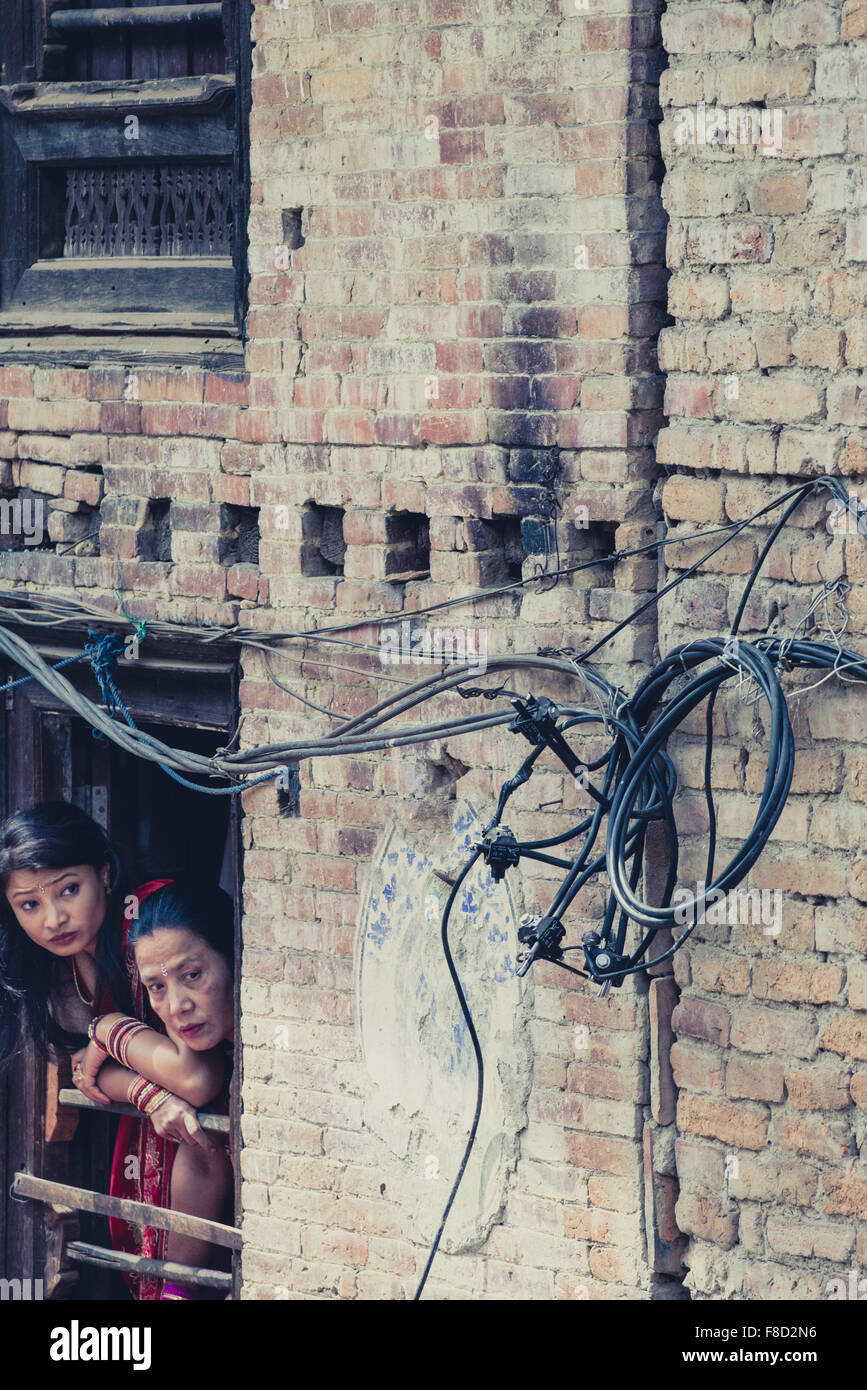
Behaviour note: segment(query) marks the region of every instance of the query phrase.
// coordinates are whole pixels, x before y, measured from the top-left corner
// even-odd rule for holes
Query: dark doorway
[[[239,901],[240,852],[237,798],[204,795],[183,787],[154,763],[126,752],[108,738],[94,738],[91,726],[33,681],[6,694],[2,759],[3,813],[49,798],[76,803],[106,829],[135,875],[172,877],[182,869],[217,881]],[[116,1119],[111,1116],[53,1108],[51,1070],[27,1048],[0,1077],[0,1181],[5,1199],[0,1204],[0,1269],[10,1277],[41,1279],[56,1263],[60,1236],[57,1219],[38,1202],[22,1204],[9,1198],[9,1183],[17,1170],[101,1192],[108,1191]],[[120,668],[117,681],[138,727],[169,745],[210,756],[227,743],[236,722],[236,676],[234,652],[180,652],[174,644],[152,645],[152,655]],[[97,1300],[130,1298],[120,1275],[80,1264],[67,1269],[45,1285],[45,1297]],[[80,1212],[77,1237],[97,1245],[110,1246],[106,1219]],[[100,698],[87,666],[73,667],[75,686],[94,701]],[[60,659],[62,649],[39,646],[48,661]],[[0,675],[0,683],[21,673],[14,669]]]

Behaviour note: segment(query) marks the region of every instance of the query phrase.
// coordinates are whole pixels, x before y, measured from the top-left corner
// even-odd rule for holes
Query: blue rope
[[[89,658],[103,697],[103,702],[110,717],[114,718],[119,711],[129,727],[136,731],[137,727],[118,690],[114,678],[114,673],[118,656],[125,646],[124,639],[112,633],[99,638],[99,633],[88,631],[88,638],[93,639],[85,645],[83,654]],[[285,769],[280,767],[236,786],[221,788],[204,787],[185,778],[164,763],[157,763],[162,771],[175,781],[186,788],[208,795],[240,795],[248,788],[282,775]],[[100,731],[92,729],[93,737],[103,738]]]
[[[8,682],[0,687],[0,693],[5,692],[36,678],[32,673]],[[74,656],[61,660],[49,669],[58,670],[66,666],[84,659],[86,653],[82,652]]]
[[[118,656],[125,647],[124,639],[115,634],[107,634],[101,637],[97,632],[88,630],[87,636],[90,640],[84,645],[84,654],[90,661],[94,675],[99,685],[109,717],[114,718],[117,711],[122,708],[122,702],[113,678],[113,674]],[[101,738],[100,732],[94,729],[92,734]]]

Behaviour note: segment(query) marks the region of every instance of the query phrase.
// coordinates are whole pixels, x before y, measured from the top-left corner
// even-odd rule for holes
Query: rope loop
[[[118,656],[125,650],[124,638],[112,633],[101,635],[96,630],[87,630],[88,641],[84,645],[84,655],[90,661],[93,672],[99,686],[107,713],[113,719],[119,711],[124,712],[125,708],[114,679]]]

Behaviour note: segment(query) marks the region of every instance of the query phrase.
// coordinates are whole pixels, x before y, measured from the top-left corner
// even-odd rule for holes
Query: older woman
[[[89,1028],[90,1045],[78,1064],[77,1086],[95,1099],[128,1099],[151,1114],[161,1111],[169,1086],[201,1106],[210,1102],[217,1109],[227,1110],[234,1016],[232,964],[234,926],[232,902],[223,891],[180,879],[146,883],[131,896],[133,914],[128,939],[138,973],[135,1015],[112,1012],[95,1018]],[[232,1190],[230,1158],[221,1140],[204,1152],[182,1142],[177,1151],[160,1144],[148,1126],[122,1121],[115,1152],[111,1191],[120,1196],[138,1187],[145,1201],[162,1206],[171,1180],[171,1207],[191,1214],[219,1218]],[[178,1234],[141,1241],[137,1230],[121,1222],[112,1222],[112,1241],[120,1248],[162,1256],[181,1264],[200,1265],[214,1259],[207,1242]],[[165,1285],[162,1298],[191,1298],[195,1294],[176,1285]],[[164,1137],[185,1140],[186,1117],[174,1123]],[[148,1013],[148,1005],[165,1034],[138,1021]],[[136,1158],[129,1179],[130,1157]]]

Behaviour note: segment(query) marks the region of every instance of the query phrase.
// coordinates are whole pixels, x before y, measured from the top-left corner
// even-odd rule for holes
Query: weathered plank
[[[177,1284],[188,1284],[229,1293],[232,1288],[232,1276],[228,1273],[139,1256],[131,1253],[111,1250],[80,1241],[69,1241],[66,1246],[66,1253],[73,1261],[112,1269],[137,1275],[151,1275]]]
[[[19,338],[0,337],[0,358],[6,363],[22,361],[38,365],[91,366],[96,362],[119,363],[128,368],[141,364],[151,367],[191,366],[212,371],[244,370],[243,346],[237,338],[213,336],[215,331],[186,338],[170,336],[178,331],[177,316],[171,316],[171,327],[159,337],[146,336],[161,329],[151,315],[149,328],[137,323],[127,324],[124,334],[98,334],[93,330],[84,330],[78,337],[58,335],[47,323],[37,330],[29,323],[27,332]],[[0,316],[0,334],[7,320]]]
[[[78,1116],[73,1112],[63,1110],[65,1092],[60,1088],[58,1066],[50,1061],[46,1068],[45,1141],[49,1143],[67,1142],[74,1136],[78,1122]]]
[[[61,1183],[45,1180],[26,1173],[19,1172],[14,1175],[11,1191],[16,1197],[30,1197],[50,1204],[61,1203],[76,1209],[119,1218],[137,1226],[148,1226],[190,1236],[232,1249],[240,1249],[242,1241],[241,1230],[220,1223],[135,1201],[118,1198]]]
[[[80,294],[84,302],[100,294],[108,313],[142,311],[148,303],[171,302],[177,310],[188,303],[192,312],[199,303],[224,304],[227,320],[234,297],[234,273],[230,258],[206,257],[188,257],[179,262],[180,258],[110,257],[38,262],[24,273],[15,296],[35,313],[57,311],[67,307]]]
[[[77,83],[54,82],[49,84],[0,86],[0,105],[14,114],[34,118],[55,114],[74,119],[81,115],[107,114],[114,115],[152,108],[170,107],[174,109],[191,107],[213,109],[230,100],[235,92],[235,80],[232,74],[199,74],[167,81],[153,81],[144,86],[132,84],[127,88],[119,90],[116,83],[93,81]]]
[[[107,1105],[103,1105],[85,1096],[75,1088],[61,1090],[59,1094],[59,1103],[63,1106],[71,1106],[104,1114],[128,1115],[140,1119],[142,1114],[133,1106],[125,1103],[113,1102]],[[229,1133],[230,1122],[228,1116],[201,1112],[197,1116],[201,1129],[219,1133]]]

